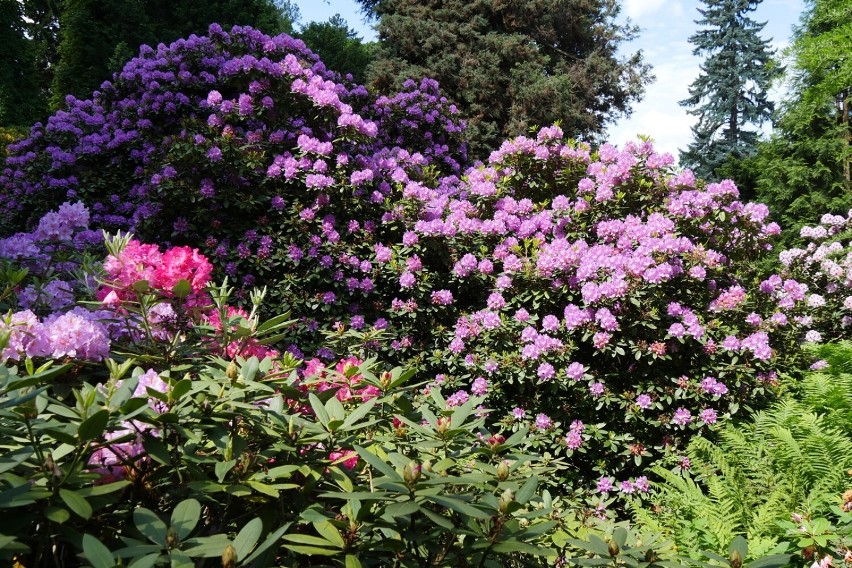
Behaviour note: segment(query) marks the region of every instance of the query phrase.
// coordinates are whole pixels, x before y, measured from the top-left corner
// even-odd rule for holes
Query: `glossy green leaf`
[[[77,493],[62,487],[59,491],[59,496],[72,511],[84,519],[89,519],[93,513],[93,509],[86,499]]]

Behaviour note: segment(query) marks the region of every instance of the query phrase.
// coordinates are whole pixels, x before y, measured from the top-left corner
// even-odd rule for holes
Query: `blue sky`
[[[686,147],[691,138],[690,127],[696,120],[676,103],[688,97],[688,85],[698,76],[700,59],[692,55],[692,45],[688,43],[688,37],[698,29],[694,22],[700,15],[696,9],[704,4],[698,0],[623,0],[623,13],[642,29],[638,38],[624,47],[625,52],[641,49],[647,62],[652,65],[656,80],[648,86],[643,101],[634,105],[630,119],[621,119],[608,129],[609,140],[620,145],[640,134],[651,135],[659,149],[677,155],[677,149]],[[760,22],[767,21],[762,36],[771,39],[773,44],[779,50],[788,45],[792,30],[804,8],[804,0],[764,0],[752,17]],[[327,18],[338,12],[364,39],[375,39],[375,34],[360,12],[355,0],[294,0],[300,10],[303,23]],[[780,86],[773,94],[779,99],[783,90]]]

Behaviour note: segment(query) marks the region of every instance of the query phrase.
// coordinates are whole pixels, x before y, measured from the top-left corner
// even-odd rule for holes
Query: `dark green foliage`
[[[370,43],[364,43],[355,30],[349,28],[346,21],[338,13],[325,22],[312,22],[303,27],[297,36],[305,42],[309,49],[316,53],[328,68],[344,75],[350,73],[356,82],[361,83],[365,81],[367,67],[372,60],[373,50],[376,44]]]
[[[849,120],[852,83],[852,62],[848,56],[852,48],[852,3],[840,0],[816,0],[808,3],[809,8],[796,32],[792,52],[794,72],[793,96],[784,106],[775,134],[769,142],[761,145],[756,161],[756,170],[759,174],[757,192],[759,200],[768,204],[786,231],[788,242],[794,239],[802,225],[815,223],[824,212],[845,213],[852,204],[852,175],[850,171],[852,131]]]
[[[691,109],[689,113],[699,117],[698,123],[692,127],[693,141],[685,152],[681,152],[681,162],[694,169],[697,175],[712,179],[718,179],[725,162],[733,158],[739,159],[753,154],[757,139],[757,132],[748,126],[757,126],[770,119],[773,111],[773,103],[766,98],[771,83],[780,73],[780,69],[772,63],[769,41],[758,37],[766,23],[758,23],[747,16],[760,4],[762,0],[705,0],[706,9],[698,9],[703,18],[695,22],[704,28],[690,37],[690,43],[695,44],[694,54],[706,56],[699,76],[689,88],[690,97],[679,103]]]
[[[0,0],[0,126],[21,126],[30,124],[39,119],[46,109],[45,101],[41,96],[36,78],[36,53],[33,41],[27,38],[25,34],[26,26],[20,4],[15,0]]]
[[[292,31],[292,18],[296,12],[287,2],[280,6],[270,0],[218,0],[206,2],[191,2],[124,0],[118,2],[103,0],[66,0],[61,16],[61,39],[58,49],[58,59],[53,76],[51,104],[58,109],[67,94],[86,98],[125,63],[131,56],[137,55],[140,44],[156,45],[194,34],[204,35],[211,23],[220,23],[226,30],[235,25],[247,25],[258,28],[270,34]]]
[[[385,92],[409,78],[431,77],[438,81],[450,100],[455,102],[469,121],[472,150],[480,157],[504,138],[524,133],[533,125],[544,125],[559,121],[567,134],[585,136],[600,134],[608,122],[630,111],[630,105],[639,99],[651,75],[639,52],[620,59],[616,52],[622,43],[634,37],[636,28],[617,22],[621,4],[614,0],[538,0],[530,2],[494,0],[426,2],[409,0],[360,1],[363,7],[377,16],[380,46],[376,61],[368,70],[372,84]]]

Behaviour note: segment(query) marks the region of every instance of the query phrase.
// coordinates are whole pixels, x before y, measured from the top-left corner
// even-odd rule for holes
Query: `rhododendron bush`
[[[442,559],[486,565],[529,565],[541,557],[558,555],[544,536],[558,525],[550,519],[553,501],[537,494],[539,475],[548,472],[536,456],[516,450],[527,431],[504,435],[487,429],[484,416],[474,412],[482,397],[455,408],[421,394],[412,381],[415,372],[349,357],[327,365],[314,358],[304,364],[267,346],[291,322],[285,314],[262,322],[257,316],[264,293],[255,290],[246,309],[230,305],[232,288],[210,284],[212,264],[196,249],[177,246],[164,249],[120,234],[97,246],[88,225],[88,210],[79,204],[65,204],[42,219],[35,231],[0,239],[2,303],[9,313],[0,324],[0,431],[3,435],[0,463],[0,558],[26,566],[81,565],[194,566],[211,558],[225,566],[312,565],[318,555],[339,566],[420,566]],[[63,283],[71,301],[52,306],[49,293],[54,283]],[[31,295],[8,293],[32,287]]]
[[[132,231],[139,238],[111,251],[98,285],[89,283],[98,307],[122,322],[128,301],[135,307],[129,339],[145,346],[179,345],[187,330],[208,329],[232,337],[203,345],[225,359],[289,355],[329,369],[353,355],[412,365],[428,380],[423,392],[453,409],[481,402],[480,414],[497,429],[536,432],[526,443],[564,465],[557,485],[608,494],[646,491],[645,463],[679,451],[685,439],[736,412],[742,404],[760,405],[801,342],[813,300],[808,281],[791,274],[761,278],[755,270],[779,230],[764,205],[741,202],[733,183],[704,184],[643,141],[620,149],[568,141],[556,126],[504,143],[485,164],[467,164],[463,123],[432,81],[412,82],[395,96],[379,97],[332,74],[297,40],[236,27],[229,34],[213,25],[209,37],[194,37],[154,49],[146,48],[90,100],[69,99],[65,108],[12,147],[0,180],[4,230],[61,231],[40,216],[70,199],[89,206],[94,227]],[[264,343],[242,343],[258,317],[288,311],[295,322]],[[212,274],[234,284],[233,305],[204,310],[219,297],[206,286]],[[346,403],[371,400],[371,387],[354,380],[334,387]],[[43,283],[42,301],[59,302],[64,284]],[[265,305],[252,296],[253,286],[267,286]],[[174,348],[158,348],[164,359],[175,359]]]

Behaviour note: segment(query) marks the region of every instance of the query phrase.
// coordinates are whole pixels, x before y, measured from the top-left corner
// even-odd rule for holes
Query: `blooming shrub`
[[[778,255],[783,268],[782,275],[808,283],[805,300],[809,308],[808,313],[802,316],[799,321],[803,329],[805,341],[817,343],[846,337],[848,329],[852,321],[852,254],[849,247],[850,227],[852,220],[852,210],[846,216],[830,214],[823,215],[820,224],[814,227],[802,227],[800,236],[808,242],[804,248],[794,248],[783,251]]]
[[[440,96],[435,81],[410,82],[396,95],[373,98],[363,87],[339,82],[300,41],[283,35],[273,38],[251,29],[236,27],[228,34],[214,24],[208,37],[194,37],[154,49],[146,48],[88,100],[68,99],[66,108],[32,129],[30,137],[13,146],[5,169],[0,173],[2,222],[7,231],[32,226],[42,214],[69,199],[85,201],[96,227],[131,231],[145,242],[196,248],[236,285],[238,299],[245,301],[254,285],[271,288],[266,307],[270,314],[289,310],[300,319],[298,352],[312,353],[323,344],[317,321],[371,328],[379,317],[377,308],[387,294],[380,281],[379,249],[392,246],[401,236],[398,183],[410,181],[443,187],[453,183],[465,164],[466,152],[456,108]]]
[[[551,438],[546,451],[567,461],[586,484],[604,494],[647,491],[642,468],[666,452],[676,452],[689,436],[736,412],[741,404],[760,405],[776,379],[779,363],[795,352],[800,314],[807,312],[806,285],[787,276],[759,281],[753,261],[771,250],[771,238],[779,232],[764,205],[739,202],[737,189],[730,181],[704,185],[686,172],[672,170],[672,157],[656,154],[649,143],[629,144],[621,150],[606,144],[593,153],[587,145],[564,141],[558,127],[541,129],[536,139],[521,137],[505,143],[484,166],[470,170],[455,193],[425,201],[408,247],[398,251],[395,261],[404,277],[407,264],[441,247],[450,262],[448,271],[418,270],[414,284],[401,280],[391,319],[405,317],[411,304],[454,310],[455,323],[426,352],[445,389],[486,391],[491,422],[526,424]]]
[[[212,25],[209,36],[146,49],[88,101],[69,99],[67,107],[10,149],[0,200],[6,227],[35,226],[39,214],[71,197],[87,203],[96,226],[133,230],[146,245],[133,243],[106,264],[107,284],[97,296],[113,307],[137,301],[150,328],[136,334],[166,345],[187,329],[208,326],[231,337],[214,347],[222,358],[291,354],[330,367],[351,354],[417,366],[435,377],[426,389],[455,409],[484,396],[490,423],[516,428],[527,425],[543,436],[530,441],[569,465],[564,474],[603,494],[643,492],[645,462],[677,450],[690,435],[730,416],[744,403],[759,405],[775,378],[778,362],[793,353],[810,306],[805,283],[788,275],[757,280],[754,259],[766,253],[777,230],[763,205],[741,202],[732,182],[705,185],[642,142],[619,149],[566,142],[557,126],[507,142],[483,165],[466,169],[463,124],[432,81],[406,84],[403,93],[374,99],[363,87],[339,82],[297,40],[236,27],[229,34]],[[291,312],[295,325],[281,329],[276,344],[247,344],[247,333],[258,324],[250,290],[265,284],[269,313]],[[206,314],[180,312],[204,305],[203,284],[211,273],[227,275],[243,308],[221,306]],[[158,299],[146,308],[137,296],[151,293]],[[174,264],[182,276],[163,271]]]

